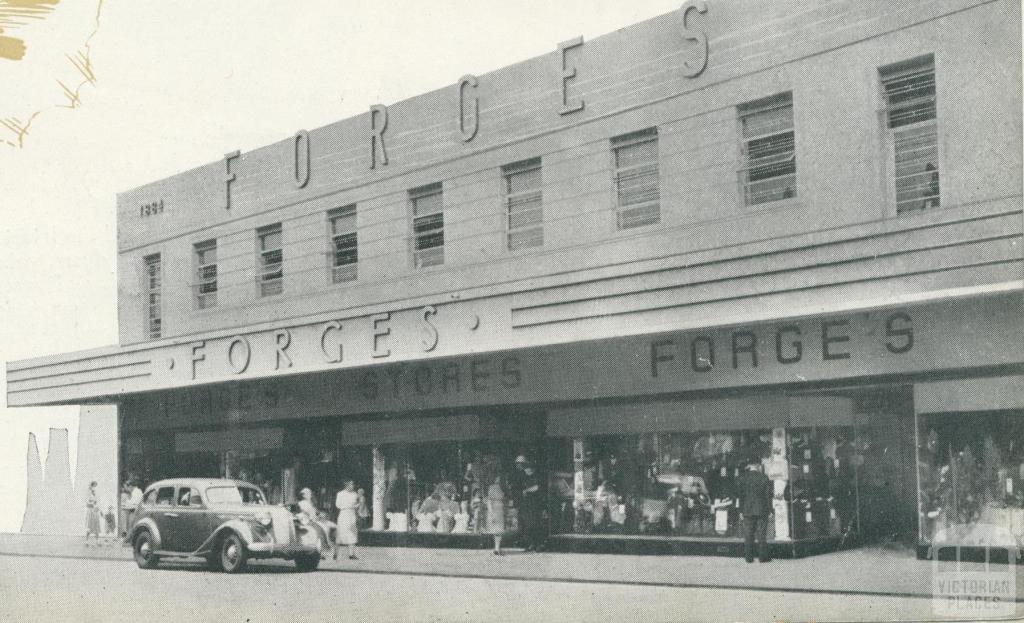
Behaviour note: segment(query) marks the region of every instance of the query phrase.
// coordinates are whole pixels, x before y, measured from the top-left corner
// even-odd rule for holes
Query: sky
[[[246,151],[289,137],[298,129],[311,129],[366,112],[371,104],[389,104],[455,83],[464,73],[479,74],[555,50],[557,43],[583,34],[586,40],[679,8],[682,0],[524,0],[453,0],[438,2],[308,0],[300,4],[259,0],[179,1],[103,0],[88,52],[94,81],[81,87],[76,108],[54,107],[66,99],[53,71],[69,71],[60,56],[50,56],[41,71],[27,68],[49,48],[74,54],[91,31],[97,1],[59,4],[50,17],[19,29],[29,47],[22,62],[0,58],[0,120],[13,115],[8,109],[40,101],[43,111],[33,122],[20,148],[0,143],[0,360],[5,362],[117,344],[115,194],[220,158],[234,149]],[[0,412],[0,533],[19,530],[25,502],[25,460],[28,432],[35,432],[45,462],[48,428],[68,428],[74,468],[78,419],[76,407],[8,409],[4,399]],[[58,79],[74,90],[73,79],[62,73]],[[0,392],[6,395],[5,379],[0,379]]]

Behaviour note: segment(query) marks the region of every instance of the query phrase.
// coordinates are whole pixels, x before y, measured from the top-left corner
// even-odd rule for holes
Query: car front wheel
[[[154,539],[148,530],[142,530],[136,537],[133,545],[134,559],[139,567],[145,569],[153,569],[159,564],[159,558],[155,553]]]
[[[313,553],[300,556],[295,559],[295,565],[298,571],[303,572],[311,572],[317,569],[320,561],[320,557],[319,553]]]
[[[241,539],[237,534],[232,533],[226,536],[221,543],[220,552],[220,566],[221,570],[227,573],[236,573],[245,569],[247,556],[244,544]]]

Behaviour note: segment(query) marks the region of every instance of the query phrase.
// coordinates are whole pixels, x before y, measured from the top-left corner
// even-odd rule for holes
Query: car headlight
[[[259,523],[265,527],[269,527],[272,523],[272,519],[269,514],[265,514],[259,518]]]

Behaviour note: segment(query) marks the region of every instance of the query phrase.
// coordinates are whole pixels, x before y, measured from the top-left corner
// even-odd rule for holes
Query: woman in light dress
[[[487,490],[487,504],[486,517],[487,531],[494,537],[494,555],[503,555],[501,548],[501,540],[506,528],[505,499],[501,476],[497,475]]]
[[[89,546],[89,535],[95,535],[97,545],[99,545],[99,539],[101,527],[101,514],[96,489],[98,485],[97,481],[92,481],[89,486],[88,495],[86,505],[86,546]]]
[[[338,545],[347,544],[349,559],[353,560],[357,559],[355,547],[358,540],[358,533],[357,512],[359,505],[359,497],[355,489],[354,481],[350,479],[345,481],[344,488],[338,492],[335,505],[338,509],[336,540],[333,557],[337,561],[338,553]]]

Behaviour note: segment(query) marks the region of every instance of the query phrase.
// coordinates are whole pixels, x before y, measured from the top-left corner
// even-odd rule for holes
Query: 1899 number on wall
[[[164,212],[164,203],[162,199],[161,200],[140,206],[140,217],[151,216]]]

